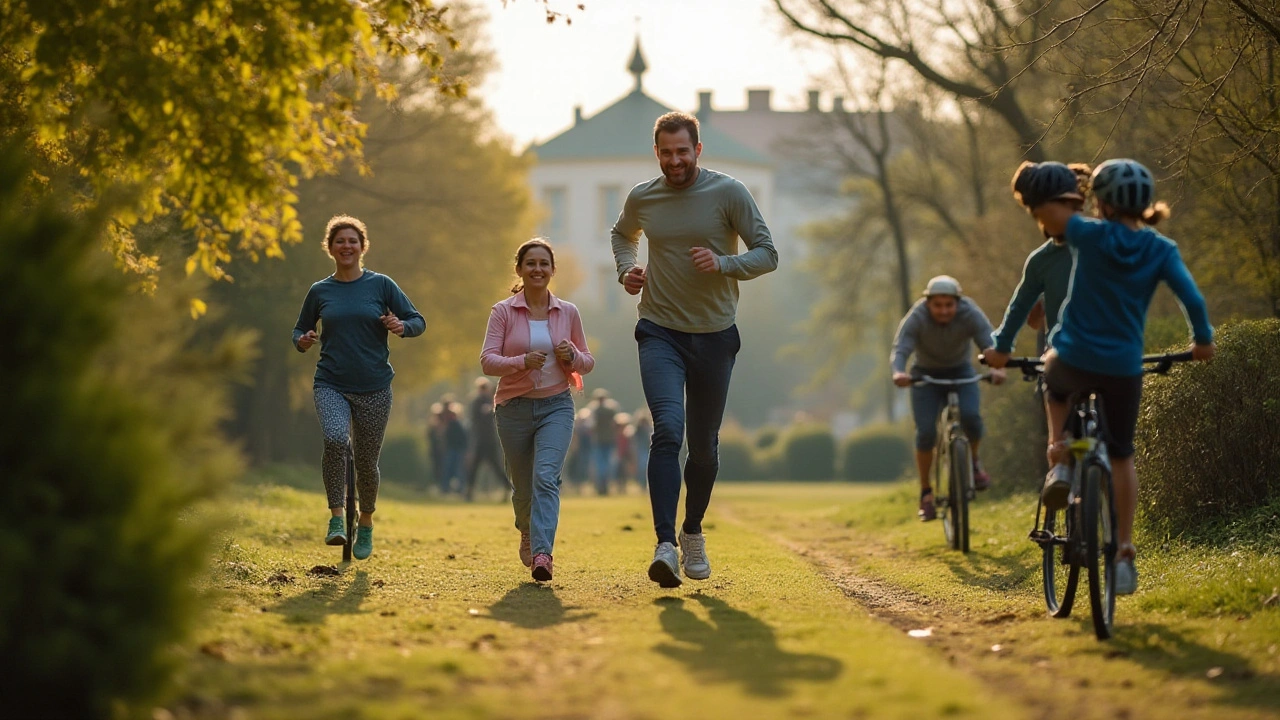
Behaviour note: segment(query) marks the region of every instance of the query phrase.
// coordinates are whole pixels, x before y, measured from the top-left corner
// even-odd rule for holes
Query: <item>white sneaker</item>
[[[1131,595],[1135,593],[1138,585],[1138,573],[1132,559],[1117,559],[1115,566],[1114,579],[1115,595]]]
[[[682,583],[680,576],[676,549],[674,545],[668,542],[661,542],[656,546],[653,560],[648,571],[649,578],[664,588],[678,588]]]
[[[711,571],[705,548],[705,535],[701,533],[693,534],[687,534],[682,531],[679,535],[679,544],[681,551],[681,565],[686,576],[691,579],[704,580],[710,577]]]

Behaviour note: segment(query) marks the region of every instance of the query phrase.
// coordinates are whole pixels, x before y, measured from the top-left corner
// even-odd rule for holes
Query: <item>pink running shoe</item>
[[[551,580],[553,567],[552,557],[545,553],[540,553],[533,557],[532,568],[532,576],[534,580],[541,582],[547,582]]]

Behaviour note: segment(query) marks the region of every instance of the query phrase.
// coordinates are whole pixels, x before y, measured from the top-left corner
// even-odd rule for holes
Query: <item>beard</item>
[[[672,169],[664,166],[662,169],[663,174],[668,184],[675,186],[682,186],[690,181],[697,166],[695,162],[694,164],[686,164],[677,169]]]

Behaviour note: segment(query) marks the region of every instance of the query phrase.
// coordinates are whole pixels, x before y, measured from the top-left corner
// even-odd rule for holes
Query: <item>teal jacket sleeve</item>
[[[308,332],[315,330],[319,321],[319,302],[314,284],[305,296],[301,310],[292,334],[293,345],[298,352],[305,352],[297,346],[299,339]]]
[[[992,339],[995,350],[1002,353],[1011,353],[1019,331],[1035,303],[1044,291],[1044,283],[1040,273],[1036,272],[1035,261],[1040,252],[1039,249],[1029,255],[1025,263],[1022,278],[1007,308],[1001,325],[993,334]]]
[[[425,319],[419,312],[407,296],[390,277],[384,276],[386,280],[386,288],[385,295],[387,306],[402,322],[404,326],[403,338],[408,338],[417,336],[425,332],[426,324]]]
[[[1209,321],[1206,303],[1175,245],[1168,255],[1162,268],[1162,278],[1174,293],[1182,306],[1184,314],[1191,327],[1195,344],[1208,344],[1213,342],[1214,333]]]

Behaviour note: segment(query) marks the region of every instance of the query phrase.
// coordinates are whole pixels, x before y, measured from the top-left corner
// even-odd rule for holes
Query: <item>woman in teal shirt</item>
[[[320,343],[320,355],[313,384],[316,410],[324,435],[322,470],[331,515],[325,540],[328,545],[343,545],[352,529],[343,527],[345,454],[349,441],[353,451],[360,508],[360,516],[351,554],[358,559],[365,559],[373,552],[372,515],[375,510],[379,484],[378,462],[392,402],[391,382],[395,372],[389,362],[388,334],[411,338],[425,332],[425,319],[391,278],[363,268],[362,258],[368,247],[366,226],[354,217],[339,215],[330,220],[325,230],[325,250],[334,260],[336,272],[310,286],[293,332],[293,344],[300,353]],[[323,327],[320,335],[316,332],[317,322]]]

